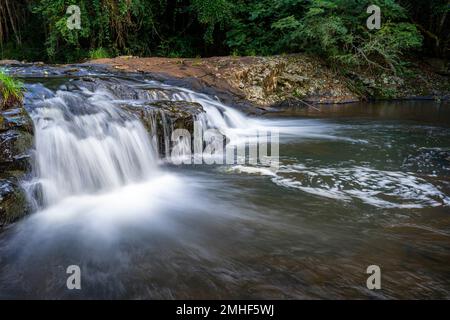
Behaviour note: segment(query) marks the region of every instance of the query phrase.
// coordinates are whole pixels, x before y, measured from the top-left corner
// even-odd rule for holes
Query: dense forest
[[[124,55],[181,57],[189,57],[221,55],[267,55],[297,52],[309,52],[322,56],[329,61],[345,65],[367,65],[388,70],[401,70],[404,55],[416,55],[440,57],[448,57],[450,40],[450,20],[448,16],[450,2],[446,0],[373,0],[369,1],[355,0],[0,0],[0,48],[1,58],[34,61],[59,62],[73,62],[85,59]],[[365,25],[369,15],[366,10],[371,3],[381,7],[381,29],[369,30]],[[66,11],[69,5],[78,5],[81,11],[81,29],[68,30],[66,21],[69,16]]]

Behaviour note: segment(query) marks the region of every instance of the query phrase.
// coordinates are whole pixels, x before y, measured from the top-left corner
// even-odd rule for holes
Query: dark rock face
[[[30,169],[30,153],[33,143],[33,129],[32,122],[27,113],[21,108],[15,108],[4,111],[0,113],[0,228],[26,215],[30,210],[24,193],[19,182],[26,174]]]
[[[18,183],[9,180],[1,179],[0,182],[0,229],[5,226],[23,217],[28,213],[30,209],[26,198],[24,193]]]
[[[186,129],[192,133],[193,131],[193,125],[195,120],[200,114],[204,112],[203,107],[198,103],[183,101],[156,101],[149,104],[158,110],[162,111],[170,120],[172,124],[174,129]]]
[[[158,144],[159,152],[162,155],[167,155],[170,150],[170,144],[169,144],[171,132],[176,129],[187,129],[192,135],[194,131],[194,123],[204,111],[203,107],[198,103],[183,101],[162,101],[147,102],[147,104],[137,106],[127,105],[123,106],[128,112],[138,117],[150,133],[152,133],[157,140]]]

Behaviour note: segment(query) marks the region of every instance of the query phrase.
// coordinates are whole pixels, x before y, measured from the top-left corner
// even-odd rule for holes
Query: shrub
[[[0,105],[0,109],[4,109],[18,104],[22,104],[23,94],[23,84],[19,81],[18,81],[7,75],[4,71],[0,70],[0,99],[1,103]]]
[[[99,48],[90,50],[89,53],[89,58],[91,59],[95,59],[110,58],[110,55],[107,49],[101,47]]]

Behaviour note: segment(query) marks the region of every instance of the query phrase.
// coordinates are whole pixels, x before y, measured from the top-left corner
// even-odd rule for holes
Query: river
[[[257,128],[277,128],[280,134],[279,167],[271,170],[259,165],[175,165],[161,158],[151,136],[140,121],[116,106],[123,101],[110,90],[74,89],[59,78],[56,87],[51,80],[26,80],[28,90],[38,92],[27,97],[29,110],[35,126],[35,153],[32,177],[23,182],[36,211],[0,233],[0,298],[197,299],[263,299],[430,298],[450,298],[450,104],[425,101],[365,103],[340,106],[322,106],[320,110],[295,110],[282,116],[272,114],[251,118],[209,97],[182,88],[172,87],[150,80],[139,81],[135,86],[164,88],[164,99],[197,101],[202,105],[207,115],[204,125],[245,134]],[[366,268],[371,265],[379,265],[382,273],[382,290],[368,290]],[[81,290],[68,290],[66,268],[75,264],[81,268]],[[139,104],[143,97],[127,99]],[[146,98],[161,99],[158,95]],[[167,88],[175,92],[167,95]],[[35,83],[42,82],[46,88]]]

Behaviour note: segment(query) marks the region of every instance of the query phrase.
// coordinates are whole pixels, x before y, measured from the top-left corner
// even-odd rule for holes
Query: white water
[[[162,172],[158,167],[158,151],[156,125],[156,118],[152,117],[149,133],[141,122],[121,109],[119,105],[123,100],[107,88],[101,87],[92,92],[85,88],[71,92],[64,90],[59,90],[54,93],[48,91],[34,102],[33,111],[31,115],[35,125],[35,161],[34,178],[24,184],[39,211],[34,219],[41,225],[56,226],[62,224],[77,224],[81,223],[90,229],[111,223],[129,221],[142,221],[165,208],[175,205],[170,198],[183,199],[179,191],[184,182],[174,175]],[[186,89],[169,87],[176,92],[171,96],[163,96],[163,91],[158,91],[158,96],[153,96],[154,100],[184,100],[197,102],[203,105],[206,112],[202,119],[205,126],[217,128],[224,131],[242,128],[252,122],[242,114],[206,96]],[[171,132],[170,124],[162,114],[165,150],[167,151]],[[168,89],[163,84],[157,84],[160,89]],[[183,195],[190,194],[184,189]]]
[[[357,166],[346,168],[333,167],[321,168],[312,168],[299,164],[294,165],[284,165],[274,172],[268,168],[237,165],[227,169],[227,171],[254,175],[261,175],[270,177],[272,182],[281,187],[300,190],[303,192],[322,197],[348,202],[355,200],[380,208],[419,208],[445,206],[450,206],[450,198],[437,187],[423,179],[408,173],[397,171],[386,171],[376,170],[365,167]]]
[[[34,178],[24,184],[39,211],[29,219],[35,227],[34,235],[36,239],[65,230],[79,229],[80,234],[111,239],[116,227],[127,225],[149,225],[161,221],[163,212],[184,210],[197,211],[192,208],[205,202],[207,195],[199,196],[192,181],[161,170],[158,164],[158,147],[155,116],[150,116],[150,133],[141,122],[121,109],[121,102],[129,103],[133,100],[125,101],[108,88],[100,87],[93,91],[83,88],[71,91],[62,89],[53,93],[47,90],[34,101],[32,116],[35,126],[35,159]],[[148,100],[184,100],[201,103],[206,113],[201,118],[205,127],[218,129],[225,134],[238,132],[245,135],[256,131],[261,124],[254,120],[249,119],[239,112],[205,95],[181,88],[168,87],[161,84],[154,84],[160,89],[152,96],[143,97]],[[167,152],[171,131],[170,122],[162,116],[164,148]],[[170,89],[172,95],[164,97],[164,89]]]
[[[367,143],[367,140],[356,140],[344,137],[333,135],[333,127],[322,124],[321,127],[308,125],[308,123],[296,120],[284,120],[258,119],[249,117],[239,111],[224,104],[217,99],[204,94],[180,87],[172,86],[153,81],[147,81],[150,86],[159,90],[149,91],[147,99],[156,101],[160,100],[183,101],[195,102],[201,104],[206,113],[205,126],[208,128],[215,128],[220,130],[225,136],[233,138],[231,142],[237,144],[251,142],[258,134],[258,132],[276,132],[285,138],[315,138],[331,140],[339,140],[360,143]]]
[[[112,190],[131,183],[145,180],[154,175],[157,169],[155,164],[157,155],[155,146],[151,142],[145,129],[140,122],[129,117],[111,103],[111,98],[106,92],[98,92],[87,97],[63,91],[58,91],[55,97],[45,100],[38,105],[32,115],[35,125],[36,163],[36,180],[33,182],[42,188],[43,202],[44,206],[53,204],[69,196]]]

